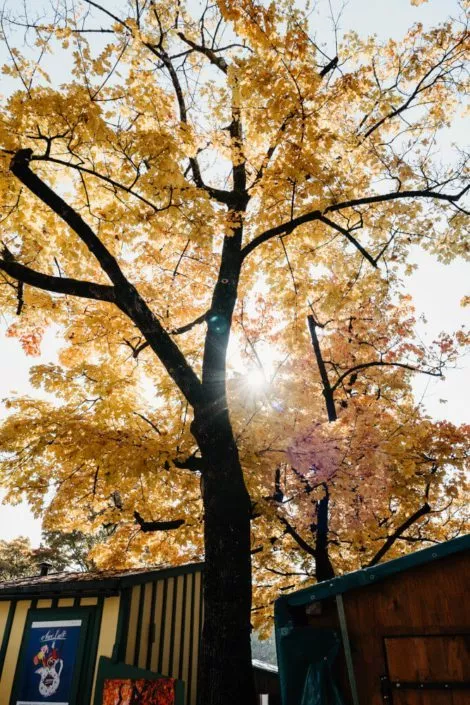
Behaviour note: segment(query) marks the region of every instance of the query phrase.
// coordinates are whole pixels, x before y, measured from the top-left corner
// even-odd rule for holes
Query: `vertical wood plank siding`
[[[111,657],[113,652],[116,637],[120,602],[120,597],[116,596],[112,596],[104,599],[98,643],[94,669],[93,688],[90,703],[93,703],[95,686],[97,673],[97,668],[100,656],[104,656]]]
[[[2,673],[12,626],[14,616],[16,607],[16,602],[14,601],[0,602],[0,683],[1,681]]]
[[[18,655],[23,635],[24,628],[29,608],[31,604],[31,600],[21,600],[16,605],[10,636],[8,642],[6,651],[2,676],[0,683],[0,704],[6,705],[9,701],[12,686],[16,668]]]
[[[36,607],[39,608],[50,608],[52,605],[52,599],[38,599],[37,602]]]
[[[202,584],[201,571],[168,577],[152,582],[134,586],[132,590],[128,634],[126,648],[126,663],[159,672],[166,675],[181,679],[185,682],[185,705],[194,705],[196,701],[197,675],[197,666],[202,617]]]

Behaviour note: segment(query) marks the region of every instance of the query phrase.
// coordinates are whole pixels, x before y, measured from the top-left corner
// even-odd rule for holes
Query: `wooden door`
[[[396,705],[470,705],[470,634],[454,634],[452,635],[438,635],[391,637],[385,638],[385,651],[388,673],[383,682],[384,702]]]

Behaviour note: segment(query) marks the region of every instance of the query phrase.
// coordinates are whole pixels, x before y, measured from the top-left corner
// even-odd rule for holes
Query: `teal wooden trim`
[[[160,580],[181,575],[202,572],[204,565],[203,563],[192,563],[186,565],[139,573],[132,575],[124,576],[119,579],[122,586],[135,585],[150,582],[154,580]]]
[[[151,665],[151,661],[152,649],[155,638],[155,620],[156,598],[156,593],[157,583],[155,580],[152,584],[151,597],[151,603],[149,621],[148,639],[147,648],[146,665],[146,669],[149,670]]]
[[[151,671],[139,668],[122,663],[115,663],[109,658],[103,656],[99,659],[94,701],[92,705],[102,705],[104,683],[106,679],[136,679],[157,680],[165,676]],[[174,705],[184,705],[184,683],[180,680],[175,680],[175,701]]]
[[[2,642],[0,649],[0,680],[1,678],[5,659],[9,641],[14,617],[16,609],[16,601],[12,601],[10,604],[7,620],[5,626]]]
[[[119,594],[120,587],[117,580],[108,578],[100,580],[83,581],[80,585],[76,584],[72,581],[68,581],[65,579],[60,583],[42,583],[26,585],[22,585],[17,587],[11,586],[4,588],[0,585],[0,601],[15,599],[52,599],[94,597],[100,594],[107,596],[114,596]]]
[[[190,699],[193,679],[192,667],[194,648],[194,636],[195,614],[195,604],[196,586],[195,576],[192,574],[191,583],[192,583],[191,588],[190,613],[190,634],[189,639],[188,672],[187,703]]]
[[[181,678],[183,673],[184,657],[184,649],[186,630],[186,624],[188,617],[186,608],[187,596],[187,585],[188,579],[187,575],[183,575],[183,580],[182,610],[181,616],[180,647],[180,651],[178,669],[178,677]]]
[[[167,607],[168,587],[168,579],[163,581],[163,592],[162,609],[161,624],[160,637],[159,648],[158,663],[157,668],[160,673],[162,670],[164,649],[166,632],[166,611]]]
[[[73,679],[69,705],[82,705],[85,701],[83,695],[90,697],[90,691],[85,694],[83,687],[83,678],[87,652],[90,622],[92,614],[97,609],[93,607],[81,607],[76,609],[72,608],[44,608],[28,611],[17,662],[12,691],[10,698],[10,705],[15,705],[19,689],[21,684],[19,679],[24,664],[27,647],[27,639],[31,625],[34,620],[40,621],[66,619],[81,619],[83,623],[81,628],[77,652],[75,669]]]
[[[353,705],[359,705],[359,701],[351,648],[343,599],[343,595],[337,595],[336,600],[338,616],[342,640],[345,657],[347,671]]]
[[[192,574],[203,571],[204,563],[193,563],[187,565],[155,570],[143,571],[133,574],[119,576],[101,577],[97,576],[89,580],[68,580],[64,574],[57,582],[53,582],[49,579],[45,582],[35,582],[37,578],[31,578],[32,582],[26,585],[24,579],[20,586],[10,585],[5,588],[0,585],[0,600],[8,600],[20,597],[24,599],[33,599],[37,597],[43,597],[51,599],[64,597],[89,596],[96,596],[99,592],[107,596],[116,595],[124,588],[187,574]]]
[[[204,601],[203,597],[204,589],[204,585],[203,574],[201,574],[200,588],[198,596],[199,602],[199,628],[197,636],[196,648],[198,656],[197,659],[197,667],[195,675],[194,674],[196,685],[196,694],[198,691],[198,684],[200,669],[200,657],[202,636],[203,626],[203,616]]]
[[[370,567],[328,580],[279,598],[279,602],[285,600],[291,606],[299,606],[347,592],[351,590],[373,584],[393,575],[433,562],[442,558],[470,550],[470,534],[446,542]]]
[[[79,608],[80,610],[85,609],[89,609],[93,610],[90,614],[90,622],[88,631],[86,652],[82,669],[82,675],[80,685],[80,691],[81,697],[80,701],[77,705],[90,702],[93,684],[98,646],[101,628],[104,600],[104,596],[99,596],[97,605],[87,608]]]
[[[125,588],[120,595],[120,600],[117,626],[116,633],[116,640],[113,649],[112,658],[113,662],[123,661],[125,657],[126,647],[126,642],[129,625],[131,598],[131,588]]]
[[[169,665],[169,672],[174,678],[177,674],[173,674],[173,667],[174,649],[175,639],[176,619],[176,615],[178,595],[178,578],[174,577],[174,584],[172,606],[171,616],[170,631],[170,642]]]
[[[139,591],[139,599],[137,620],[136,631],[136,636],[134,650],[134,656],[133,661],[135,666],[138,666],[140,648],[141,644],[143,613],[144,604],[145,596],[145,586],[143,585],[138,586]]]

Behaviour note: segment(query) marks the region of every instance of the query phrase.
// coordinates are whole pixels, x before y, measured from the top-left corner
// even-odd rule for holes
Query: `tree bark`
[[[255,697],[250,644],[251,586],[250,524],[251,503],[244,481],[236,444],[232,431],[227,409],[205,417],[196,415],[191,428],[201,450],[203,467],[202,480],[202,491],[205,516],[204,527],[205,557],[204,582],[204,620],[199,662],[198,705],[254,705]]]
[[[328,534],[329,532],[329,492],[327,484],[324,483],[325,496],[317,502],[317,520],[315,540],[315,553],[316,577],[318,582],[331,579],[335,577],[335,571],[330,559],[329,554]]]

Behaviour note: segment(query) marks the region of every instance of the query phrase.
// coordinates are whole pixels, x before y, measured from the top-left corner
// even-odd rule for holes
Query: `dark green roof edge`
[[[468,534],[395,559],[334,578],[284,596],[277,599],[276,603],[284,602],[291,606],[300,606],[311,602],[318,601],[359,588],[373,584],[388,577],[431,562],[444,557],[470,550],[470,534]]]
[[[187,574],[191,574],[203,571],[204,563],[200,562],[201,563],[192,563],[170,568],[158,569],[126,576],[119,578],[120,587],[132,586],[166,578]]]
[[[125,588],[176,576],[195,573],[203,570],[204,563],[193,563],[180,566],[144,571],[128,575],[99,577],[99,573],[95,578],[88,580],[67,580],[65,576],[55,581],[25,583],[26,579],[22,579],[22,584],[18,586],[12,585],[3,589],[0,582],[0,601],[15,599],[24,599],[35,596],[60,595],[68,596],[81,595],[94,595],[100,593],[117,594]],[[48,575],[50,579],[53,574]]]

